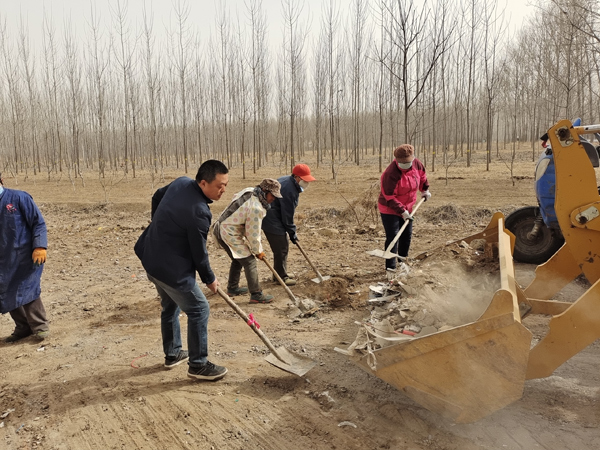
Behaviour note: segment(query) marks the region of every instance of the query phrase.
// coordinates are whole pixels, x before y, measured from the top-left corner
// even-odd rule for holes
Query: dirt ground
[[[165,180],[153,182],[148,172],[123,179],[119,174],[102,183],[91,172],[73,184],[65,177],[5,177],[6,186],[31,192],[47,221],[50,247],[42,281],[42,297],[51,321],[51,337],[40,343],[30,338],[11,344],[0,342],[0,449],[80,450],[85,449],[404,449],[416,450],[470,449],[593,449],[600,438],[599,370],[600,347],[595,343],[559,368],[550,378],[526,381],[522,399],[475,423],[457,425],[421,407],[399,391],[361,369],[333,347],[345,348],[354,341],[359,327],[354,323],[369,317],[375,306],[368,302],[370,286],[386,281],[383,260],[366,254],[368,250],[383,249],[384,233],[375,209],[379,173],[376,164],[359,168],[349,163],[339,165],[337,181],[332,180],[330,167],[318,167],[308,158],[317,179],[301,196],[296,218],[301,245],[322,273],[333,278],[319,286],[310,280],[316,276],[297,248],[290,249],[289,267],[299,280],[293,295],[318,301],[319,309],[306,317],[292,318],[287,308],[291,302],[282,288],[270,281],[271,275],[266,266],[258,263],[264,291],[276,296],[270,305],[250,305],[246,296],[234,299],[247,313],[253,312],[266,335],[276,344],[315,360],[318,365],[302,378],[277,369],[264,360],[268,348],[219,296],[210,295],[209,359],[230,369],[228,375],[220,382],[196,382],[187,378],[185,364],[168,371],[163,366],[158,297],[133,251],[133,245],[150,219],[150,198],[155,189],[184,174],[174,169],[166,172]],[[447,184],[442,170],[429,173],[432,197],[416,215],[411,256],[483,229],[494,211],[510,212],[516,207],[533,204],[533,163],[525,156],[517,165],[518,180],[512,186],[506,165],[497,162],[488,173],[483,165],[467,168],[451,168]],[[429,272],[429,290],[442,293],[449,283],[459,287],[459,296],[445,296],[454,312],[470,307],[460,293],[480,285],[480,281],[467,275],[455,277],[449,260],[434,280]],[[213,204],[213,215],[218,215],[235,192],[258,183],[263,178],[285,175],[276,167],[266,167],[242,180],[240,168],[232,169],[228,190],[222,200]],[[219,279],[225,285],[229,262],[224,252],[209,242],[210,260]],[[534,266],[516,264],[516,279],[524,286],[532,279]],[[0,316],[0,337],[13,332],[9,314]],[[586,286],[581,283],[559,298],[571,302]],[[544,321],[527,324],[538,339],[544,329]],[[480,293],[479,304],[491,301],[493,290]],[[488,270],[484,275],[493,282],[499,274]],[[182,317],[184,343],[186,320]]]

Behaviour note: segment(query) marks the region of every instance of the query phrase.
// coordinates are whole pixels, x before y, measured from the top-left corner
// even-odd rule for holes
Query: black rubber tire
[[[543,223],[537,238],[533,240],[526,237],[533,227],[538,211],[538,207],[534,206],[529,206],[515,210],[505,218],[505,227],[515,235],[515,245],[513,259],[519,262],[534,264],[541,264],[547,261],[551,256],[555,254],[564,243],[564,239],[561,233],[551,230]]]

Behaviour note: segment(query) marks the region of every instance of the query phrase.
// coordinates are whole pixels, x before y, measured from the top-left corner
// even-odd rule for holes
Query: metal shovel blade
[[[391,250],[394,246],[409,223],[409,220],[405,220],[404,223],[396,235],[385,250],[386,251],[378,250],[374,250],[365,252],[370,255],[387,259],[399,257],[399,255],[392,253]],[[413,209],[412,214],[414,215],[425,200],[425,198],[421,198],[421,200],[417,203]]]
[[[265,357],[265,360],[271,364],[283,370],[298,376],[303,376],[317,364],[316,362],[306,357],[298,355],[289,351],[283,346],[276,349],[277,355],[282,358],[280,359],[272,353]]]
[[[386,250],[380,250],[376,249],[376,250],[367,251],[366,253],[372,256],[380,257],[386,259],[396,258],[400,256],[399,255]]]
[[[317,284],[322,282],[323,281],[329,280],[332,277],[328,276],[323,276],[320,278],[315,278],[311,279],[311,281],[317,283]]]
[[[276,349],[268,338],[263,332],[257,324],[249,322],[250,318],[220,287],[217,287],[217,292],[226,302],[250,327],[260,338],[271,352],[265,359],[270,363],[275,366],[290,373],[302,376],[315,366],[315,362],[306,357],[294,354],[283,347]]]

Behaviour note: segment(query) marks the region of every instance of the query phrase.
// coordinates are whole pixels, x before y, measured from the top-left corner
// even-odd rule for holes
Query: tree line
[[[512,145],[513,159],[519,142],[531,142],[531,158],[538,156],[537,138],[557,119],[581,116],[587,124],[600,120],[600,77],[598,0],[540,0],[534,13],[515,34],[510,32],[508,19],[497,0],[324,0],[319,23],[308,23],[303,0],[281,0],[280,22],[269,22],[262,0],[247,0],[240,9],[232,10],[224,2],[220,3],[209,35],[201,38],[186,0],[173,1],[171,22],[164,31],[148,5],[133,14],[125,0],[110,0],[110,17],[101,17],[95,2],[90,2],[82,37],[68,19],[59,33],[47,13],[39,25],[20,20],[9,26],[7,17],[0,17],[0,168],[4,173],[78,177],[91,170],[101,178],[117,173],[134,177],[139,169],[160,175],[167,166],[194,170],[204,159],[217,158],[246,173],[271,163],[287,169],[309,156],[319,165],[327,165],[334,178],[341,163],[361,164],[376,161],[381,171],[398,143],[411,142],[430,171],[460,163],[470,167],[475,153],[490,165],[505,147]],[[274,48],[269,41],[269,28],[281,27],[284,36]],[[42,33],[39,45],[31,44],[30,28]]]

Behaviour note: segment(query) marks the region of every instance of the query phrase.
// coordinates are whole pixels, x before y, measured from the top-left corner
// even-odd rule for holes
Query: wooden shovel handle
[[[289,297],[297,306],[298,302],[291,290],[287,286],[281,277],[277,273],[268,261],[264,257],[262,260],[273,274],[281,285],[286,291]],[[253,252],[251,247],[246,237],[243,237],[245,243],[249,251],[253,256],[257,257],[257,255]]]
[[[295,244],[297,246],[303,255],[314,271],[317,275],[320,281],[323,282],[323,278],[319,271],[318,270],[309,258],[308,256],[302,248],[299,242],[297,240]]]
[[[264,257],[262,260],[267,266],[276,278],[281,285],[286,291],[290,299],[296,304],[297,304],[297,300],[292,292],[281,277],[278,274],[271,265]]]
[[[217,292],[228,304],[252,329],[259,337],[265,344],[271,352],[274,355],[281,361],[287,364],[289,363],[280,356],[275,348],[265,334],[253,323],[249,323],[249,317],[220,287],[217,287]]]
[[[401,228],[392,241],[388,246],[386,250],[386,253],[390,253],[392,249],[407,226],[409,221],[410,220],[405,220],[405,221]],[[414,215],[421,205],[425,200],[424,198],[420,198],[422,199],[418,202],[413,210],[412,214]]]

